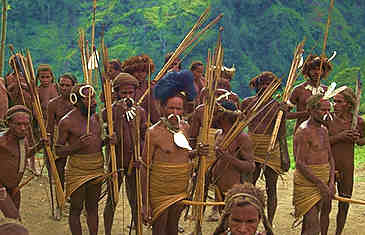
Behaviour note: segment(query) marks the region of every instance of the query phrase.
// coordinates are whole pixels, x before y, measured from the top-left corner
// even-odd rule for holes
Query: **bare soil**
[[[24,225],[29,230],[31,235],[60,235],[71,234],[68,225],[68,219],[65,215],[60,221],[56,221],[52,218],[51,213],[49,197],[49,190],[48,179],[46,175],[42,175],[41,177],[37,178],[32,181],[22,189],[22,194],[21,213]],[[294,229],[290,228],[294,220],[291,214],[293,211],[292,202],[293,172],[291,171],[279,182],[278,189],[278,208],[274,222],[274,228],[275,234],[300,234],[300,227]],[[346,225],[344,231],[343,235],[358,235],[365,234],[365,207],[360,205],[351,205]],[[130,211],[126,197],[121,194],[119,204],[117,210],[113,228],[113,234],[128,234],[130,230],[126,227],[130,222]],[[365,166],[357,169],[355,175],[354,199],[363,199],[365,194]],[[333,201],[333,206],[330,223],[329,234],[334,234],[335,230],[337,209],[337,202]],[[105,200],[100,202],[99,213],[99,234],[104,234],[103,221],[103,212]],[[203,234],[212,234],[218,223],[212,222],[204,222],[203,227]],[[193,229],[194,224],[189,221],[185,222],[181,218],[181,225],[185,230],[184,234],[189,234]],[[84,234],[88,234],[86,221],[84,214],[81,217]],[[144,234],[151,234],[151,230],[145,227]],[[260,182],[259,186],[264,188],[264,182]],[[24,177],[25,181],[29,174]],[[206,215],[210,213],[209,208]],[[132,234],[136,234],[133,230]]]

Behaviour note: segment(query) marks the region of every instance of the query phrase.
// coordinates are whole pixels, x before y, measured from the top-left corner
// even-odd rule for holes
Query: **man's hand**
[[[105,142],[109,144],[116,145],[118,141],[117,138],[116,134],[114,133],[111,135],[109,135],[105,136]]]
[[[197,152],[198,156],[208,156],[209,152],[209,145],[207,144],[198,143],[197,148]]]
[[[91,134],[86,134],[82,136],[81,136],[79,140],[80,141],[80,145],[83,147],[87,147],[93,144],[94,141],[93,140],[95,137]]]
[[[354,130],[348,129],[350,130],[345,130],[338,134],[337,137],[338,139],[348,141],[354,142],[358,141],[360,137],[360,133],[356,130]]]
[[[284,112],[284,113],[289,112],[290,108],[289,104],[285,103],[286,102],[281,102],[279,106],[279,109]]]
[[[216,150],[216,154],[217,158],[228,157],[231,155],[227,152],[229,151],[225,151],[220,148],[221,147],[217,147]]]
[[[331,200],[332,196],[331,195],[330,189],[329,189],[328,185],[327,185],[323,183],[319,184],[321,185],[318,185],[320,191],[321,197],[321,199],[327,202]]]

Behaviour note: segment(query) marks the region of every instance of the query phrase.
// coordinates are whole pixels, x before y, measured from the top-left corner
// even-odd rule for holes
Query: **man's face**
[[[135,87],[132,85],[123,85],[121,86],[120,86],[118,91],[118,95],[120,99],[128,98],[132,98],[134,101],[135,97]]]
[[[66,77],[61,77],[59,83],[60,90],[62,95],[65,97],[69,97],[69,96],[71,92],[71,90],[73,86],[73,81],[70,79]]]
[[[30,125],[30,119],[28,114],[23,112],[21,112],[14,114],[14,115],[8,122],[9,128],[11,133],[15,136],[20,139],[24,138],[26,136],[26,132]]]
[[[320,103],[319,108],[315,110],[312,110],[311,114],[313,119],[317,122],[323,124],[325,124],[326,123],[324,119],[326,115],[330,115],[330,111],[331,105],[330,107],[330,102],[326,100],[321,100]]]
[[[249,204],[242,206],[237,206],[233,207],[231,213],[229,217],[229,226],[231,230],[231,234],[234,235],[254,235],[256,232],[260,219],[259,213],[257,209],[253,206]]]
[[[31,97],[30,91],[24,79],[20,79],[21,89],[22,89],[20,92],[19,86],[17,82],[17,80],[10,80],[12,81],[8,83],[8,91],[11,102],[15,104],[26,105],[28,108],[32,108]],[[24,101],[23,103],[22,93],[24,97]]]
[[[146,80],[147,72],[145,71],[137,71],[132,74],[138,81],[142,81]]]
[[[204,73],[204,66],[202,65],[199,66],[194,69],[196,70],[192,70],[192,72],[194,76],[194,77],[196,80],[202,78]]]
[[[40,71],[38,77],[39,75],[40,85],[44,87],[48,87],[51,82],[52,78],[51,72],[49,71]]]
[[[349,112],[351,111],[351,104],[350,104],[347,102],[342,94],[337,94],[334,98],[334,110],[336,113],[340,113]]]
[[[273,79],[268,78],[264,77],[266,78],[262,78],[259,83],[258,87],[258,91],[261,93],[271,84],[272,80]]]
[[[312,68],[311,68],[309,72],[310,80],[311,82],[316,83],[318,82],[318,79],[320,79],[320,66],[316,66]],[[323,74],[323,71],[322,72]]]
[[[83,97],[80,102],[81,108],[80,106],[81,110],[82,113],[87,115],[88,111],[89,99],[89,91],[91,91],[91,89],[83,89],[83,94],[87,97]],[[95,113],[96,112],[97,102],[96,104],[95,94],[93,93],[91,94],[90,95],[90,109],[91,115]]]
[[[183,98],[179,97],[173,97],[169,99],[168,100],[164,109],[165,109],[165,113],[166,117],[167,117],[172,114],[182,116],[184,111],[184,105]]]

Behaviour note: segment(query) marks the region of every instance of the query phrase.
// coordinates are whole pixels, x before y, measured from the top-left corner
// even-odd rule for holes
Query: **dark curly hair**
[[[303,65],[302,74],[303,74],[305,78],[310,78],[310,70],[314,69],[315,68],[320,67],[321,63],[321,57],[318,56],[313,54],[309,54],[311,55],[308,55]],[[321,79],[323,79],[327,77],[328,75],[332,70],[332,65],[328,60],[327,58],[322,58],[322,70]]]
[[[278,80],[277,76],[272,72],[268,71],[264,71],[255,77],[251,79],[249,85],[251,89],[255,89],[257,93],[258,92],[258,88],[260,84],[262,84],[263,81],[267,79],[274,80]]]
[[[155,69],[155,66],[152,59],[147,55],[146,54],[142,54],[140,55],[131,57],[124,61],[123,61],[121,66],[122,68],[122,72],[132,74],[135,72],[140,71],[149,72],[149,65],[151,73],[153,73]]]

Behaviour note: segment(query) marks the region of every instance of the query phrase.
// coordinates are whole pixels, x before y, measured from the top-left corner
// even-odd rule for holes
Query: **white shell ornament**
[[[174,135],[174,142],[177,146],[188,150],[192,150],[192,149],[187,139],[184,134],[180,131],[179,132],[175,132]]]

